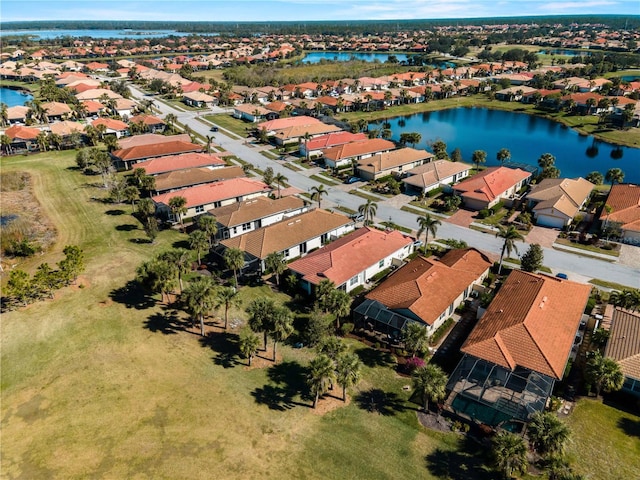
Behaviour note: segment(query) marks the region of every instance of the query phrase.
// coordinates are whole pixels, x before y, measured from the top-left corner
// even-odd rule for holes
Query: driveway
[[[458,211],[451,216],[445,221],[452,224],[467,228],[474,222],[477,212],[463,209],[459,209]]]
[[[560,232],[558,230],[536,226],[533,226],[529,233],[526,235],[525,239],[527,243],[532,244],[536,243],[543,247],[551,248],[552,247]]]

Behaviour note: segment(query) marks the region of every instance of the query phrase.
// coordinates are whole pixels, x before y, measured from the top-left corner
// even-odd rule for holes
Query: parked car
[[[567,274],[563,273],[557,273],[556,276],[558,278],[568,280],[568,278]]]
[[[212,126],[210,129],[211,132],[218,132],[219,130],[220,129],[216,126]]]
[[[364,219],[364,215],[359,213],[355,213],[351,215],[350,214],[350,218],[355,221],[357,222],[359,221],[363,221]]]
[[[352,184],[360,181],[362,180],[358,177],[354,176],[349,176],[345,181],[346,184]]]

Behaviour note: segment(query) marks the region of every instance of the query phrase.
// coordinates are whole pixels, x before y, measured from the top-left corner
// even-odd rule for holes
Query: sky
[[[388,0],[234,0],[133,0],[129,1],[113,0],[92,1],[88,0],[0,0],[0,29],[3,22],[33,20],[106,20],[193,21],[259,21],[370,20],[462,18],[544,15],[615,14],[640,15],[640,2],[636,0]]]

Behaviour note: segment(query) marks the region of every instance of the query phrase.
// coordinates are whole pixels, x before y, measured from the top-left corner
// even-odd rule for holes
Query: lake
[[[25,94],[20,91],[6,88],[0,88],[0,102],[5,103],[9,107],[24,105],[28,101],[32,100],[33,96]]]
[[[376,52],[370,53],[354,52],[321,51],[323,52],[309,52],[302,60],[303,63],[315,64],[320,62],[321,60],[345,62],[354,59],[362,61],[371,62],[378,61],[382,63],[386,63],[390,55],[394,55],[399,63],[406,62],[411,55],[396,53],[384,53]],[[440,68],[454,67],[454,64],[449,62],[442,62],[438,64],[433,64],[430,66],[436,66]]]
[[[3,30],[0,31],[0,37],[11,35],[28,35],[37,40],[44,39],[42,40],[53,39],[59,37],[89,37],[97,39],[101,39],[116,38],[120,39],[127,38],[151,38],[166,37],[171,35],[182,36],[187,36],[191,34],[170,30],[104,30],[98,29],[92,30],[88,29],[78,30],[59,29],[43,30]],[[219,35],[216,33],[204,33],[198,35]]]
[[[592,137],[578,134],[575,130],[553,121],[527,114],[481,108],[457,108],[440,111],[420,113],[409,116],[397,117],[386,120],[391,126],[393,140],[398,141],[402,132],[420,132],[423,141],[415,147],[430,150],[427,144],[440,139],[447,144],[449,155],[456,148],[460,148],[464,162],[471,163],[472,153],[476,150],[487,151],[487,166],[500,165],[495,156],[502,147],[510,150],[512,162],[536,166],[538,158],[545,153],[550,153],[556,157],[556,166],[564,177],[584,176],[595,170],[605,174],[608,169],[618,167],[625,172],[625,182],[640,183],[640,149],[617,146],[596,140]],[[381,128],[381,123],[372,123],[369,128]]]

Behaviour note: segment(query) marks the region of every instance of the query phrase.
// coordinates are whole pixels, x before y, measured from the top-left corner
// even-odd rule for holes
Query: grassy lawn
[[[250,128],[251,124],[235,118],[228,114],[217,114],[213,115],[206,115],[205,118],[216,125],[225,130],[233,133],[242,138],[246,138],[247,134],[247,129]]]
[[[599,480],[635,478],[640,467],[640,417],[633,415],[591,399],[582,399],[577,404],[575,408],[566,421],[572,431],[572,439],[569,443],[568,454],[572,459],[576,471],[585,475],[592,480]]]
[[[556,241],[557,244],[569,246],[578,249],[610,256],[615,257],[619,257],[619,251],[615,250],[607,250],[591,245],[585,245],[563,238],[557,238]]]
[[[318,182],[328,186],[332,186],[339,185],[339,183],[331,180],[322,175],[317,175],[315,174],[308,177]]]
[[[369,195],[360,191],[356,189],[352,189],[348,193],[353,195],[358,196],[367,200],[371,200],[375,202],[377,202],[383,200],[379,196]]]
[[[628,70],[621,70],[614,72],[609,72],[605,74],[604,75],[605,78],[622,77],[627,76],[640,76],[640,69],[630,69]]]
[[[589,283],[598,286],[615,290],[618,290],[623,291],[621,290],[632,288],[632,287],[619,284],[614,282],[610,282],[594,278],[594,279],[589,280]]]

